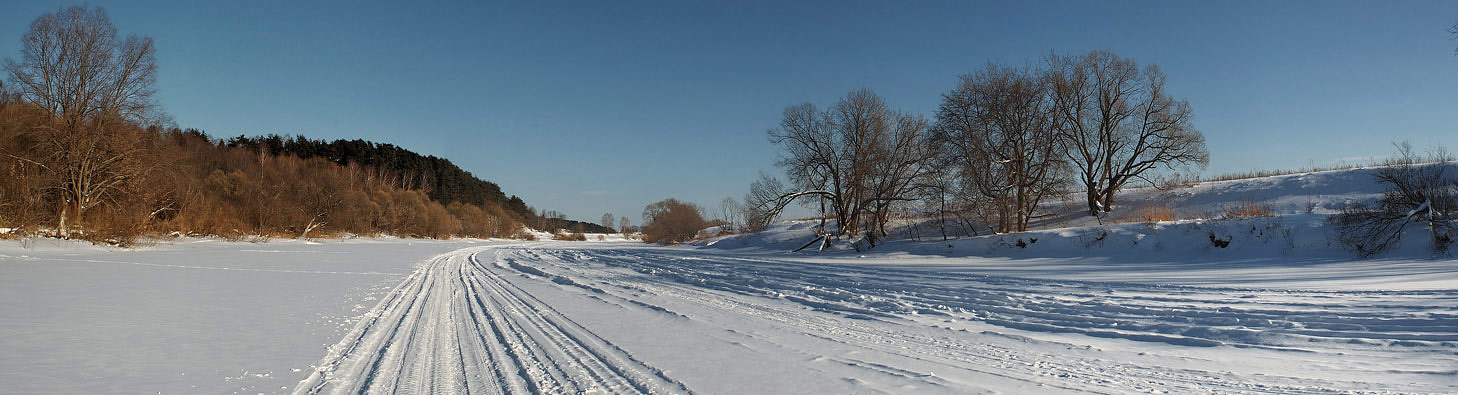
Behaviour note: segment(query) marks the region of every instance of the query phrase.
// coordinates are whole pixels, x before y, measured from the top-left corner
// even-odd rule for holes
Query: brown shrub
[[[17,228],[14,237],[22,237],[57,228],[63,206],[67,207],[67,227],[76,229],[74,237],[101,243],[130,245],[143,236],[173,234],[240,239],[251,236],[276,237],[333,237],[348,234],[365,235],[392,234],[404,237],[524,237],[518,216],[491,202],[483,205],[455,204],[448,208],[419,190],[408,190],[373,169],[339,165],[319,157],[304,159],[289,155],[272,155],[257,147],[227,146],[196,130],[164,130],[133,124],[122,125],[128,139],[107,139],[97,144],[117,145],[116,149],[134,148],[147,154],[134,159],[143,168],[83,211],[77,208],[74,198],[64,205],[60,177],[31,158],[49,159],[52,153],[38,143],[32,131],[55,121],[55,115],[35,106],[0,97],[0,154],[0,193],[0,228]]]
[[[1173,207],[1166,205],[1147,205],[1139,208],[1134,217],[1138,222],[1157,222],[1174,221],[1178,219],[1175,214]]]
[[[536,241],[537,239],[536,235],[530,232],[523,228],[513,235],[512,238],[521,240],[530,241]]]
[[[643,213],[646,223],[643,228],[643,241],[650,243],[669,244],[691,240],[695,237],[698,231],[706,227],[698,206],[671,198],[648,205]]]
[[[566,241],[587,241],[586,235],[582,233],[570,232],[562,232],[554,234],[553,240]]]
[[[1269,217],[1274,216],[1273,206],[1269,203],[1248,201],[1236,203],[1235,205],[1226,207],[1223,216],[1225,218],[1258,217]]]
[[[143,220],[133,213],[129,213],[124,210],[110,209],[112,210],[93,210],[89,211],[83,228],[72,234],[73,238],[84,240],[97,244],[107,244],[128,247],[135,246],[141,237],[140,229],[143,229]]]

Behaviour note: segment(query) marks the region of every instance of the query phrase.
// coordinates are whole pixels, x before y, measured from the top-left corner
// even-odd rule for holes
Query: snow
[[[125,393],[1011,393],[1337,393],[1370,392],[1452,393],[1458,390],[1458,261],[1426,251],[1423,237],[1404,237],[1401,247],[1367,261],[1331,243],[1325,217],[1347,200],[1373,199],[1380,191],[1360,169],[1203,184],[1175,191],[1127,191],[1123,205],[1169,202],[1189,213],[1217,213],[1238,202],[1271,203],[1278,216],[1223,219],[1206,216],[1172,222],[1103,224],[1077,216],[1077,203],[1033,232],[943,240],[938,236],[900,237],[865,253],[841,248],[824,253],[788,252],[809,240],[819,222],[783,222],[760,234],[714,238],[694,245],[659,247],[606,236],[589,242],[363,239],[308,243],[290,240],[250,243],[187,239],[131,251],[45,240],[28,247],[13,241],[0,242],[0,392]]]
[[[290,390],[321,355],[351,328],[357,317],[376,304],[380,293],[394,287],[412,271],[411,264],[436,254],[476,244],[468,241],[443,242],[399,239],[355,240],[314,244],[293,240],[275,240],[264,243],[234,243],[192,238],[133,251],[51,240],[39,240],[30,249],[13,240],[0,243],[0,339],[0,393],[276,393]]]

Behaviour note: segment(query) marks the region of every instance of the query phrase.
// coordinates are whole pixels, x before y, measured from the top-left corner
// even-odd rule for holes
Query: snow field
[[[694,251],[625,248],[616,250],[536,250],[524,253],[535,256],[538,283],[576,291],[592,301],[661,314],[680,327],[728,328],[716,342],[701,338],[693,348],[711,350],[756,343],[759,358],[806,362],[801,369],[833,362],[842,369],[795,373],[799,379],[761,387],[743,384],[773,382],[796,369],[763,369],[760,363],[744,363],[710,376],[717,382],[736,376],[726,387],[714,387],[683,371],[692,362],[669,362],[667,372],[694,389],[709,392],[914,392],[1047,391],[1059,388],[1080,392],[1174,391],[1179,392],[1299,392],[1336,393],[1373,390],[1444,392],[1453,389],[1458,339],[1455,291],[1353,291],[1339,292],[1186,287],[1142,284],[1009,278],[875,267],[862,268],[750,256],[704,255]],[[647,328],[624,328],[624,335],[603,337],[636,341]],[[698,360],[731,363],[711,352],[702,352]],[[672,338],[678,327],[650,339]],[[648,363],[677,357],[642,357]]]
[[[1211,213],[1232,202],[1266,202],[1278,211],[1270,217],[1099,224],[1083,217],[1055,218],[1035,232],[944,240],[927,234],[897,239],[864,253],[841,248],[825,253],[787,253],[810,239],[814,222],[783,222],[765,233],[708,240],[699,246],[659,247],[629,242],[504,242],[356,239],[318,243],[282,239],[260,244],[187,239],[132,251],[60,242],[0,244],[0,393],[774,393],[1458,393],[1458,260],[1430,253],[1419,236],[1375,260],[1357,260],[1330,240],[1324,216],[1350,199],[1371,199],[1376,192],[1361,169],[1203,184],[1174,191],[1135,190],[1125,194],[1127,204],[1170,202],[1187,213]]]
[[[1166,392],[1340,393],[1382,391],[1443,393],[1458,385],[1458,290],[1307,290],[1196,286],[1008,277],[964,273],[975,261],[930,267],[898,268],[895,262],[853,265],[806,262],[796,258],[635,245],[548,242],[464,249],[437,258],[414,274],[318,366],[324,367],[297,387],[297,393],[436,393],[444,387],[417,387],[418,382],[460,385],[443,392],[769,393]],[[452,313],[419,313],[464,303]],[[483,341],[456,339],[471,332]]]
[[[411,264],[440,253],[478,244],[470,241],[432,241],[389,239],[359,239],[313,243],[294,240],[275,240],[264,243],[236,243],[205,239],[183,239],[137,250],[105,248],[87,244],[42,240],[27,248],[14,241],[0,242],[0,393],[51,393],[94,394],[113,393],[228,394],[286,393],[309,372],[329,345],[336,343],[379,298],[412,272]]]

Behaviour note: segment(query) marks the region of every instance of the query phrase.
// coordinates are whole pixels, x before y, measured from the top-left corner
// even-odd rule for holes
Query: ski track
[[[596,393],[690,393],[686,387],[636,359],[500,276],[499,252],[488,248],[469,248],[434,257],[388,294],[319,364],[314,372],[296,387],[294,394],[374,394],[378,393],[437,394]],[[480,255],[490,255],[490,262],[482,262]]]
[[[1362,382],[1265,375],[1240,376],[1229,372],[1154,366],[1139,366],[1116,360],[1077,358],[985,344],[973,336],[928,336],[898,329],[903,325],[971,321],[1011,329],[978,333],[1031,342],[1027,337],[1002,332],[1061,333],[1190,347],[1235,347],[1301,354],[1323,354],[1335,359],[1368,358],[1373,371],[1442,378],[1414,382],[1398,391],[1447,392],[1453,389],[1439,382],[1458,374],[1458,291],[1307,291],[1193,287],[1127,283],[1029,279],[889,268],[817,264],[759,257],[703,255],[695,251],[635,249],[607,250],[535,249],[517,252],[538,265],[528,271],[599,292],[613,293],[638,305],[634,295],[648,295],[706,306],[838,344],[929,363],[1082,392],[1200,392],[1344,393],[1394,390]],[[840,360],[844,364],[957,389],[974,383],[949,383],[936,376],[864,361]],[[1427,355],[1439,361],[1406,363],[1412,355]],[[803,309],[782,308],[773,301],[792,302]],[[600,270],[592,264],[627,270]],[[792,349],[802,345],[777,344]],[[772,344],[780,339],[761,338]]]
[[[695,313],[708,311],[883,357],[870,361],[842,355],[816,359],[929,385],[950,392],[975,390],[978,386],[883,362],[890,358],[1039,384],[1079,392],[1272,392],[1276,393],[1449,392],[1458,363],[1458,291],[1308,291],[1168,286],[1134,283],[1042,280],[880,267],[815,264],[775,258],[709,255],[690,250],[633,249],[532,247],[474,247],[442,255],[426,263],[381,301],[296,389],[294,393],[687,393],[689,387],[640,361],[512,282],[550,282],[563,291],[577,292],[604,303],[661,313],[675,319],[698,320]],[[1072,355],[980,341],[986,337],[1083,349],[1086,345],[1028,338],[1017,333],[1075,335],[1186,347],[1232,347],[1332,359],[1370,360],[1370,371],[1353,372],[1355,378],[1379,372],[1445,379],[1416,380],[1399,389],[1336,378],[1287,377],[1172,366],[1144,366],[1091,354]],[[806,355],[824,355],[797,340],[728,330],[733,334]],[[905,325],[947,325],[944,336],[902,329]],[[957,322],[976,322],[1007,330],[954,331]],[[684,315],[674,306],[693,306]]]

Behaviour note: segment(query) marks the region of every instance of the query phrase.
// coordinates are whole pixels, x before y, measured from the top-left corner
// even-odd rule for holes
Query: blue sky
[[[1144,64],[1157,63],[1167,73],[1167,91],[1190,101],[1212,156],[1208,175],[1259,169],[1294,168],[1387,156],[1395,139],[1458,149],[1458,43],[1444,30],[1458,20],[1458,1],[1349,2],[1331,1],[1179,2],[1105,1],[1035,2],[699,2],[315,2],[118,2],[100,2],[121,32],[152,36],[158,47],[160,101],[181,127],[200,128],[217,137],[270,133],[301,134],[315,139],[364,138],[447,158],[539,208],[559,210],[576,219],[594,221],[606,211],[638,221],[644,205],[670,196],[715,208],[724,196],[741,196],[760,170],[774,172],[776,149],[764,137],[787,106],[807,101],[825,106],[856,87],[872,88],[895,108],[932,116],[943,92],[953,87],[958,76],[992,61],[1021,65],[1052,51],[1077,54],[1104,47]],[[21,36],[35,17],[71,2],[13,1],[0,3],[0,56],[16,57]]]

